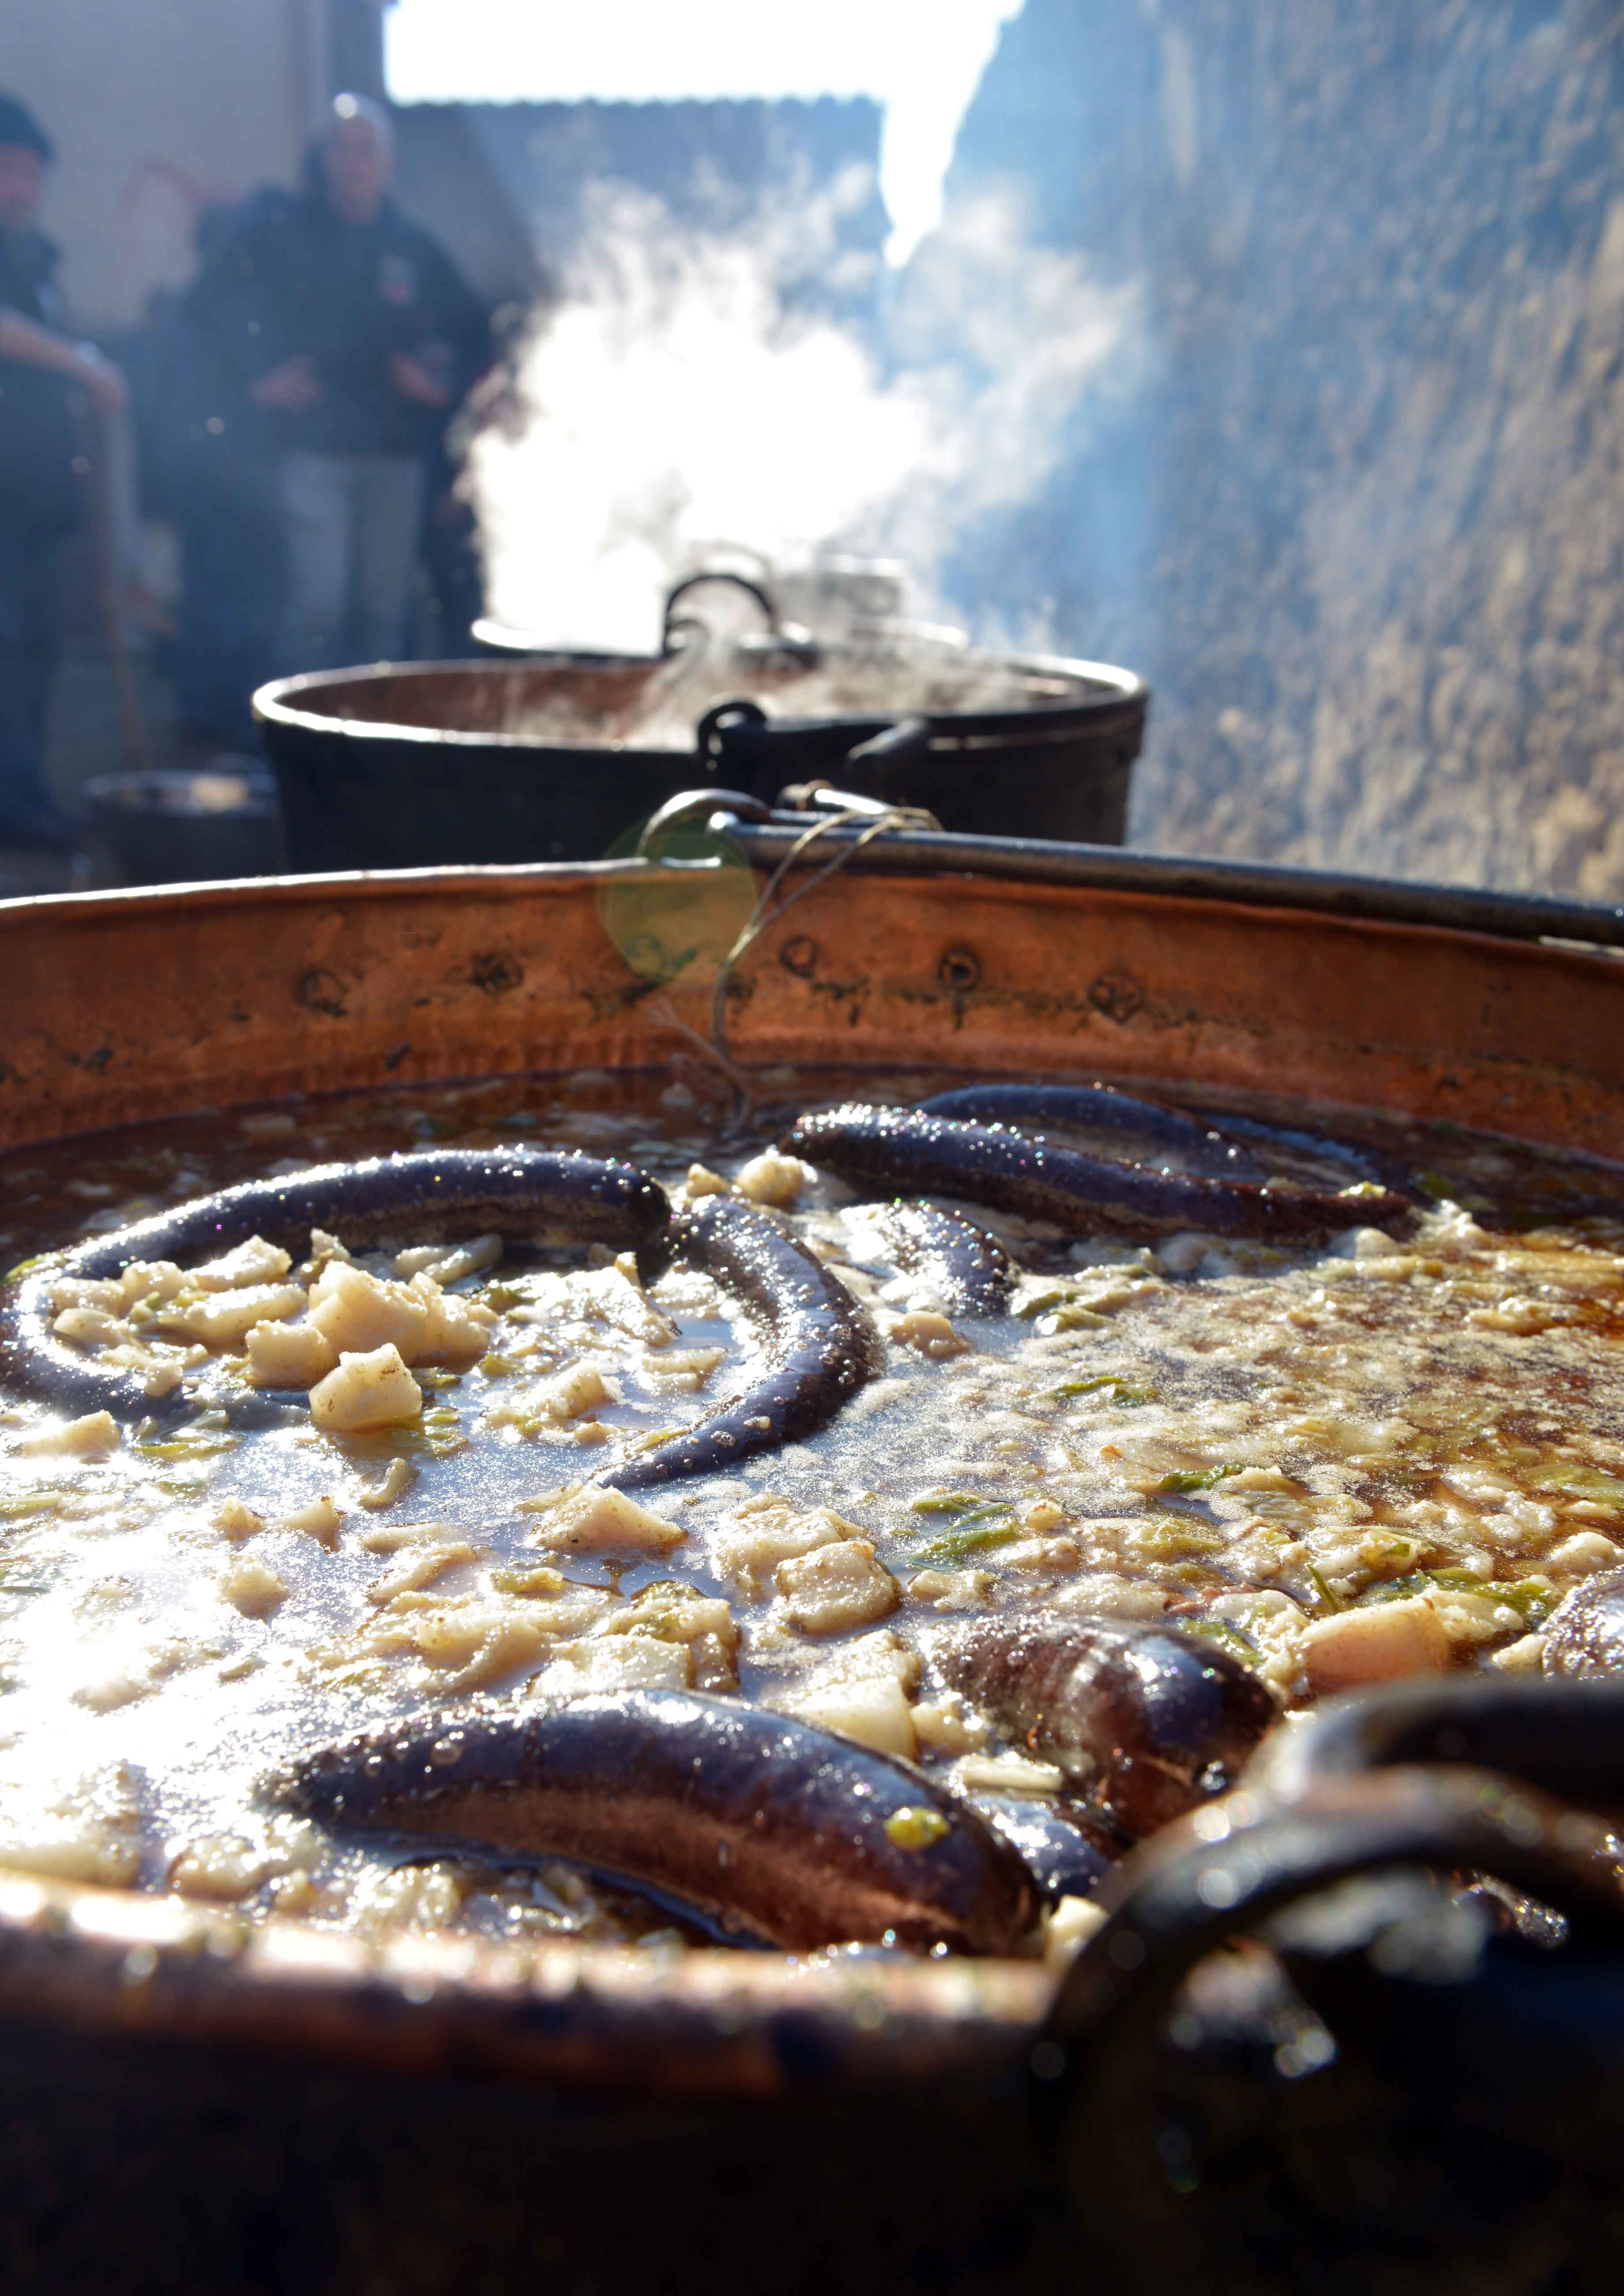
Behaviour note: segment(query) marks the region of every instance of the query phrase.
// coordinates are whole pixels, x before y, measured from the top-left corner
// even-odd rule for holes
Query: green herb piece
[[[0,1283],[11,1283],[53,1264],[62,1255],[54,1252],[36,1255],[26,1259],[7,1269],[0,1279]]]
[[[1543,1623],[1554,1603],[1554,1592],[1542,1580],[1495,1581],[1464,1568],[1447,1567],[1430,1570],[1420,1570],[1367,1587],[1356,1598],[1355,1607],[1370,1607],[1436,1591],[1455,1592],[1505,1604],[1516,1611],[1530,1628]]]
[[[1517,1611],[1530,1628],[1538,1627],[1545,1622],[1555,1603],[1556,1596],[1549,1586],[1536,1579],[1511,1582],[1494,1582],[1491,1590],[1494,1599],[1505,1603]]]
[[[1155,1487],[1159,1493],[1172,1495],[1186,1495],[1210,1489],[1224,1480],[1244,1471],[1243,1463],[1227,1461],[1203,1471],[1175,1472],[1164,1477]]]
[[[1527,1479],[1536,1489],[1563,1493],[1569,1496],[1624,1507],[1624,1480],[1598,1469],[1580,1464],[1559,1463],[1530,1472]]]
[[[928,1563],[949,1566],[959,1565],[977,1554],[993,1551],[1017,1538],[1019,1527],[1006,1513],[1001,1518],[985,1517],[967,1518],[918,1551],[916,1559]]]
[[[1218,1619],[1181,1620],[1177,1622],[1180,1631],[1215,1644],[1248,1665],[1256,1665],[1261,1656],[1258,1647],[1243,1631],[1229,1621]]]
[[[956,1516],[988,1505],[986,1500],[971,1494],[942,1492],[924,1495],[910,1503],[910,1511],[920,1514]]]
[[[1351,1608],[1372,1607],[1405,1599],[1429,1591],[1431,1582],[1423,1572],[1412,1572],[1392,1578],[1377,1581],[1363,1589],[1353,1600]]]
[[[239,1438],[231,1429],[224,1413],[217,1410],[203,1413],[173,1435],[166,1437],[160,1432],[164,1423],[150,1416],[143,1420],[135,1429],[133,1447],[143,1459],[156,1461],[204,1459],[236,1447]]]
[[[0,1521],[13,1520],[33,1514],[59,1513],[64,1504],[65,1495],[59,1491],[16,1496],[0,1500]]]
[[[1024,1302],[1015,1310],[1020,1319],[1029,1320],[1046,1312],[1070,1303],[1074,1296],[1070,1290],[1063,1288],[1053,1288],[1034,1295]]]
[[[449,1370],[419,1366],[413,1374],[422,1386],[433,1390],[443,1390],[458,1385],[462,1374]]]
[[[1316,1566],[1310,1563],[1305,1566],[1306,1574],[1317,1596],[1327,1611],[1335,1612],[1345,1607],[1341,1599],[1334,1595]]]
[[[1169,1519],[1152,1521],[1134,1529],[1128,1536],[1135,1554],[1141,1559],[1169,1562],[1223,1551],[1226,1542],[1222,1534],[1198,1524]]]
[[[517,1360],[494,1350],[482,1357],[475,1367],[487,1378],[496,1378],[508,1375],[517,1372],[520,1366]]]
[[[1135,1387],[1117,1374],[1103,1374],[1080,1380],[1064,1382],[1044,1392],[1047,1399],[1063,1400],[1091,1393],[1100,1393],[1118,1407],[1140,1407],[1156,1401],[1152,1391]]]
[[[143,1459],[153,1461],[178,1461],[200,1459],[217,1455],[233,1447],[235,1440],[235,1437],[221,1439],[177,1439],[172,1441],[143,1443],[134,1447]]]
[[[467,1446],[456,1410],[440,1405],[424,1413],[416,1426],[393,1431],[381,1449],[384,1456],[428,1454],[432,1456],[447,1456]],[[349,1439],[364,1456],[379,1456],[374,1440],[363,1437]]]
[[[950,1821],[934,1809],[919,1806],[906,1806],[893,1813],[885,1823],[884,1831],[893,1845],[903,1849],[922,1849],[932,1847],[951,1831]]]

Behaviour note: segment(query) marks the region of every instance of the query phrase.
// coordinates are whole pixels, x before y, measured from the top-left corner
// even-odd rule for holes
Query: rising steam
[[[861,257],[840,250],[840,219],[870,195],[870,177],[859,168],[819,199],[787,203],[739,233],[682,232],[655,199],[621,185],[600,189],[560,304],[539,318],[520,355],[512,419],[477,436],[470,461],[492,613],[559,645],[646,651],[655,644],[663,592],[719,545],[747,545],[780,568],[804,562],[822,545],[902,556],[916,580],[915,610],[953,611],[947,560],[980,517],[1030,500],[1080,440],[1099,393],[1131,384],[1137,334],[1134,291],[1100,288],[1079,257],[1028,246],[1012,201],[968,203],[923,246],[898,281],[882,281],[877,322]],[[841,297],[864,321],[826,316]]]

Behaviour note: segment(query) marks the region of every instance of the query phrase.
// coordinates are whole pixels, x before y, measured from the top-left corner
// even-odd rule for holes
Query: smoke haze
[[[836,244],[841,216],[870,196],[867,171],[855,169],[810,204],[785,199],[746,230],[710,234],[679,228],[657,200],[622,185],[598,190],[559,306],[538,320],[520,357],[512,417],[476,438],[471,465],[493,614],[561,646],[648,651],[657,641],[662,594],[720,545],[748,545],[779,568],[803,562],[821,545],[902,557],[916,581],[914,611],[953,612],[952,559],[979,519],[1030,500],[1082,440],[1095,395],[1125,389],[1133,369],[1136,296],[1130,288],[1101,289],[1079,256],[1028,246],[1015,199],[994,193],[962,206],[875,309],[865,280]]]

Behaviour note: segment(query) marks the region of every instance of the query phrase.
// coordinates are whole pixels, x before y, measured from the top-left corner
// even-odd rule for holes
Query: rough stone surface
[[[1050,621],[1055,637],[1145,670],[1158,696],[1130,831],[1136,843],[1614,898],[1624,895],[1624,586],[1620,586],[1620,464],[1624,444],[1624,34],[1616,11],[1576,0],[1031,0],[1008,29],[961,133],[949,203],[1019,184],[1038,243],[1085,250],[1103,287],[1137,285],[1141,324],[1086,413],[1091,436],[1038,505],[965,549],[959,584],[967,603]]]

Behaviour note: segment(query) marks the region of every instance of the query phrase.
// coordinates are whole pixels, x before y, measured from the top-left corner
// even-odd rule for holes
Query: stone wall
[[[1088,412],[1089,437],[1058,486],[965,560],[990,569],[961,603],[1049,620],[1057,639],[1145,669],[1159,694],[1132,826],[1140,844],[1624,897],[1624,29],[1602,0],[1030,0],[1006,34],[962,130],[950,199],[1017,184],[1038,242],[1085,250],[1103,284],[1136,286],[1141,316],[1131,353]]]

